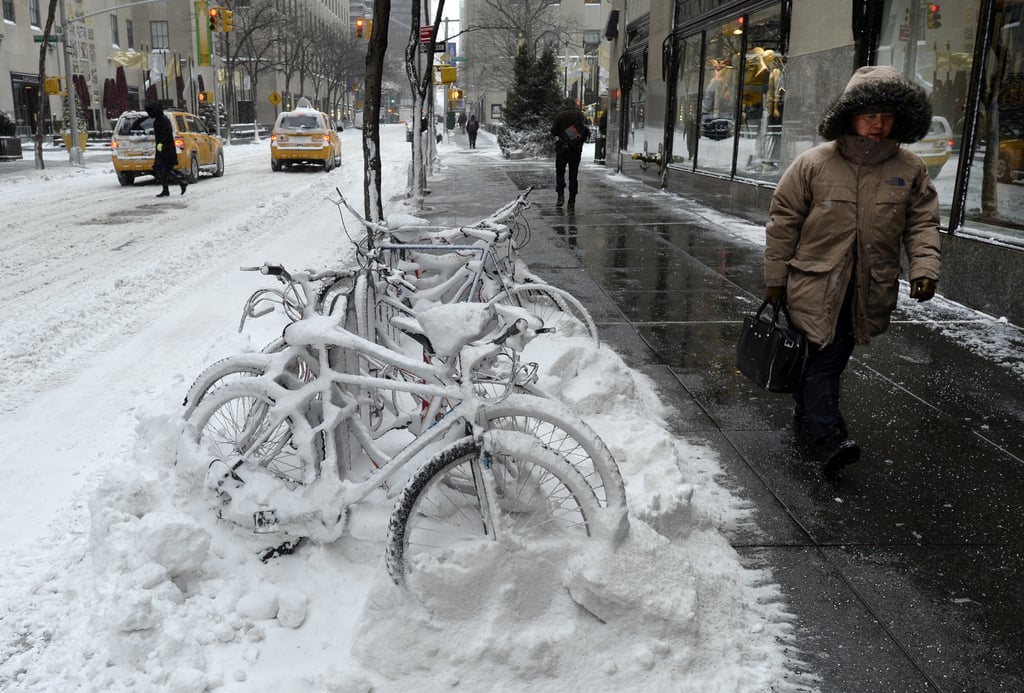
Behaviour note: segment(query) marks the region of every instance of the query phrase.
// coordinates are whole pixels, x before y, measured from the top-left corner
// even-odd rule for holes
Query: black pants
[[[160,182],[165,192],[171,183],[180,185],[187,182],[185,175],[181,172],[175,169],[160,163],[155,163],[153,168],[154,176],[158,182]]]
[[[839,314],[835,337],[832,343],[822,346],[810,344],[807,364],[800,389],[794,396],[798,409],[807,417],[808,431],[813,441],[819,444],[838,438],[845,438],[848,434],[846,424],[840,412],[840,377],[848,363],[855,346],[852,317],[853,288],[852,283],[847,292]]]
[[[473,132],[468,134],[469,140],[469,148],[476,148],[476,143],[477,133]]]
[[[568,184],[569,200],[575,200],[578,190],[578,172],[582,154],[582,147],[563,146],[556,151],[556,192],[562,194],[566,187],[565,176],[566,167],[568,166],[569,179]]]

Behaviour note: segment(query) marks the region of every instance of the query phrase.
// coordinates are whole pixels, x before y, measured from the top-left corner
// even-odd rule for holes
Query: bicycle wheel
[[[266,349],[263,353],[239,355],[222,359],[209,366],[198,376],[189,389],[183,401],[185,419],[189,418],[200,402],[212,392],[228,384],[243,379],[264,374],[274,360]],[[302,350],[297,350],[295,354],[281,370],[275,381],[288,388],[294,389],[311,380],[319,370],[317,360],[310,354]],[[280,339],[279,350],[288,346]],[[275,340],[268,349],[279,342]]]
[[[587,309],[574,297],[566,291],[549,285],[536,283],[526,283],[513,286],[499,293],[491,299],[488,303],[501,303],[525,309],[542,319],[545,327],[554,327],[557,332],[570,335],[583,335],[593,340],[595,344],[599,344],[597,327]]]
[[[330,281],[324,281],[317,293],[317,311],[324,315],[333,315],[337,312],[343,312],[346,308],[348,298],[354,290],[354,278],[350,276],[343,276]]]
[[[217,388],[201,401],[188,419],[195,429],[195,441],[221,460],[242,463],[234,470],[243,480],[246,472],[261,473],[294,484],[310,483],[318,476],[322,457],[321,434],[315,434],[304,416],[292,413],[277,417],[272,410],[275,403],[265,384],[254,378],[246,378]]]
[[[377,292],[375,283],[369,278],[366,272],[362,272],[357,276],[354,290],[356,325],[356,334],[370,341],[376,341],[376,312]]]
[[[477,553],[473,547],[478,541],[514,539],[520,545],[570,538],[585,538],[591,535],[591,523],[599,511],[594,495],[577,472],[531,436],[513,431],[487,431],[480,442],[467,438],[457,441],[437,454],[411,477],[400,494],[389,522],[385,561],[392,580],[416,593],[421,591],[417,584],[417,574],[440,562],[457,561],[461,555],[471,559]]]
[[[513,394],[500,401],[483,405],[481,412],[489,428],[517,431],[531,435],[573,467],[589,485],[600,505],[618,510],[624,514],[627,506],[624,486],[619,469],[610,451],[595,431],[578,417],[557,402],[544,398],[526,394]]]

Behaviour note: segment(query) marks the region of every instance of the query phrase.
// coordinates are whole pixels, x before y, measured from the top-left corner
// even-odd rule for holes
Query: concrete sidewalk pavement
[[[424,215],[439,224],[464,223],[483,217],[530,185],[532,239],[521,254],[532,270],[575,295],[592,311],[604,341],[658,384],[662,399],[676,408],[675,433],[714,448],[722,461],[726,484],[756,507],[756,528],[725,530],[733,546],[751,565],[770,566],[795,615],[799,653],[827,691],[1024,691],[1024,539],[1024,388],[1018,371],[972,345],[999,341],[1024,354],[1024,332],[1015,326],[975,314],[977,321],[929,309],[929,320],[901,309],[888,333],[856,351],[844,378],[844,412],[853,437],[863,446],[863,459],[836,479],[826,479],[798,442],[791,422],[792,399],[758,391],[735,370],[735,346],[742,318],[761,303],[763,247],[744,234],[696,201],[658,191],[584,161],[576,215],[554,207],[553,161],[507,161],[495,156],[494,140],[482,133],[476,151],[459,134],[433,177]]]

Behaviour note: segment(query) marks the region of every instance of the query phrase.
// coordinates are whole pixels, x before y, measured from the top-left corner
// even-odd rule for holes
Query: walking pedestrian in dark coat
[[[555,115],[550,135],[556,138],[556,179],[557,207],[565,203],[564,191],[566,187],[565,174],[567,166],[569,175],[568,186],[569,197],[567,211],[571,213],[575,211],[575,205],[578,189],[578,171],[581,159],[583,143],[589,138],[590,131],[586,124],[583,114],[576,106],[574,98],[566,98],[562,109]]]
[[[460,128],[460,132],[464,132],[467,124],[467,118],[465,113],[460,113],[457,122]]]
[[[480,125],[475,115],[471,115],[466,125],[466,130],[469,140],[469,148],[474,149],[476,148],[477,133]]]
[[[799,155],[785,171],[773,195],[766,233],[765,266],[766,299],[775,306],[785,299],[794,325],[806,335],[810,348],[804,377],[796,396],[795,419],[802,432],[808,433],[828,472],[858,460],[861,448],[850,437],[840,409],[840,379],[856,344],[864,344],[884,331],[897,304],[902,246],[909,261],[910,297],[925,302],[934,296],[940,268],[939,210],[937,192],[920,157],[899,145],[919,140],[929,131],[932,110],[926,92],[891,67],[873,66],[857,69],[840,98],[827,109],[817,129],[826,142]]]
[[[153,129],[156,145],[156,149],[153,168],[154,175],[162,186],[162,191],[156,197],[164,197],[169,195],[168,186],[169,182],[173,181],[178,183],[182,195],[186,192],[187,182],[184,174],[175,169],[178,162],[177,152],[174,142],[174,135],[172,126],[161,105],[157,103],[152,103],[145,106],[146,113],[153,119]]]

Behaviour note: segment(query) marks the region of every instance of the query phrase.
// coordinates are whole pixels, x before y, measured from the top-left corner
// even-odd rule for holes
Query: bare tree
[[[487,50],[479,50],[473,54],[474,72],[480,87],[503,90],[509,86],[508,78],[512,73],[513,62],[522,47],[531,57],[538,57],[546,47],[556,54],[577,27],[562,17],[557,8],[561,0],[482,0],[479,4],[479,19],[465,30],[473,33],[472,44],[480,46],[488,46]]]
[[[374,3],[373,22],[374,29],[368,42],[366,58],[366,72],[362,139],[364,159],[364,207],[366,218],[377,222],[383,218],[383,203],[381,197],[381,166],[379,124],[383,67],[386,52],[391,0],[378,0]]]
[[[424,143],[421,122],[426,117],[428,121],[429,132],[433,133],[433,127],[429,123],[429,114],[424,114],[424,105],[433,81],[432,52],[428,52],[426,61],[428,68],[421,73],[418,54],[420,43],[419,28],[423,11],[419,0],[412,0],[412,18],[409,39],[405,50],[406,74],[413,96],[413,132],[412,185],[417,199],[421,200],[426,187],[427,167],[433,148],[433,140]],[[440,26],[445,2],[439,0],[432,27],[432,36],[436,37]]]
[[[47,77],[45,61],[56,12],[57,0],[50,0],[45,24],[39,51],[39,69],[36,112],[37,120],[35,124],[35,168],[40,170],[45,169],[43,154],[43,142],[44,136],[43,117],[46,112],[47,101],[48,97],[43,86]],[[67,88],[71,88],[69,83]]]
[[[243,72],[248,78],[250,86],[250,97],[255,105],[258,97],[259,74],[275,69],[276,48],[275,31],[285,17],[277,8],[274,0],[251,0],[244,4],[238,0],[233,0],[227,7],[238,14],[235,23],[235,30],[229,34],[224,34],[226,50],[225,59],[228,74],[233,74],[237,70]],[[236,104],[237,100],[234,90],[234,80],[229,80],[227,103]],[[232,108],[232,120],[238,120],[237,108]]]

